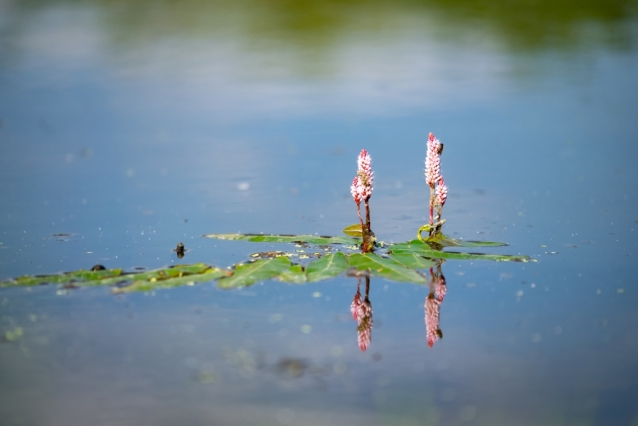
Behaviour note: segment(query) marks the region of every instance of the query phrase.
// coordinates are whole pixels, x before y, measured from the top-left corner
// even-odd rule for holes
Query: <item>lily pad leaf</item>
[[[218,283],[219,287],[223,289],[244,287],[252,285],[258,282],[268,280],[276,277],[284,272],[289,270],[291,263],[288,257],[283,256],[270,259],[262,259],[249,263],[237,265],[232,276],[221,278]]]
[[[304,270],[302,265],[297,264],[293,264],[288,270],[281,273],[277,278],[280,281],[290,283],[295,283],[299,284],[307,282],[307,276]]]
[[[340,252],[336,252],[324,256],[318,260],[312,262],[306,267],[306,271],[309,282],[317,282],[337,276],[349,268],[349,264],[348,260],[344,254]]]
[[[303,243],[324,245],[327,244],[336,244],[355,245],[360,243],[360,241],[354,238],[346,236],[339,236],[335,237],[329,236],[303,235],[280,235],[258,234],[207,234],[203,237],[224,240],[235,240],[255,242],[278,243]]]
[[[432,267],[436,265],[436,262],[431,259],[426,258],[416,254],[392,254],[388,257],[395,261],[403,266],[407,268],[418,269],[427,269]]]
[[[362,227],[360,223],[358,223],[345,227],[342,232],[347,235],[354,237],[362,238]]]
[[[428,244],[418,241],[414,241],[410,243],[392,244],[387,251],[393,255],[402,254],[414,254],[428,258],[437,259],[472,260],[510,261],[517,262],[524,262],[535,261],[528,256],[516,255],[506,255],[474,253],[445,252],[437,250],[433,250]]]
[[[382,257],[373,253],[356,253],[348,256],[349,265],[361,271],[369,270],[371,275],[385,278],[392,281],[419,283],[426,283],[427,279],[413,269],[411,269],[390,258]]]

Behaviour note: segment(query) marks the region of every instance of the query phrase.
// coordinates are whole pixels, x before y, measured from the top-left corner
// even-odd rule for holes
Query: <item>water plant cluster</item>
[[[443,251],[450,247],[488,248],[508,245],[504,243],[457,240],[442,233],[442,227],[446,220],[442,218],[442,209],[446,202],[448,190],[441,172],[441,156],[444,145],[430,132],[427,142],[425,164],[425,179],[430,191],[429,203],[430,221],[417,230],[417,239],[408,242],[386,244],[378,243],[371,226],[370,201],[373,190],[374,177],[371,155],[363,148],[357,159],[357,172],[349,189],[356,205],[359,223],[346,227],[342,236],[249,234],[205,234],[205,238],[271,243],[291,243],[317,250],[310,256],[301,256],[285,251],[258,252],[251,255],[247,261],[226,267],[203,264],[185,264],[141,272],[126,272],[119,268],[114,269],[98,268],[41,276],[25,276],[0,283],[0,287],[41,285],[47,283],[58,284],[67,289],[79,287],[100,285],[113,286],[113,292],[147,291],[160,288],[167,288],[199,282],[216,281],[221,288],[236,288],[248,286],[264,280],[275,280],[292,283],[318,282],[346,273],[364,273],[393,281],[425,284],[429,281],[421,271],[441,264],[444,260],[482,260],[526,262],[532,260],[527,256]],[[178,258],[184,257],[185,250],[183,245],[178,245]],[[426,238],[421,235],[424,231],[428,233]],[[362,203],[364,208],[364,217],[361,211]]]
[[[429,223],[418,228],[417,239],[408,242],[386,244],[377,242],[371,226],[370,201],[373,190],[374,177],[371,155],[363,148],[357,159],[357,172],[349,189],[356,205],[359,222],[345,228],[342,236],[249,234],[205,234],[206,238],[276,244],[292,244],[305,250],[278,250],[255,252],[245,261],[225,268],[202,263],[177,265],[143,272],[127,272],[119,268],[109,269],[97,264],[90,270],[81,270],[58,274],[38,276],[25,276],[0,283],[0,287],[31,286],[46,284],[59,284],[58,294],[63,294],[78,287],[110,286],[112,293],[147,292],[204,282],[216,282],[219,288],[229,289],[246,287],[269,279],[292,284],[314,283],[330,279],[343,274],[358,278],[357,289],[350,308],[353,319],[357,322],[358,346],[364,352],[370,344],[373,324],[373,311],[369,296],[371,276],[393,281],[429,285],[430,291],[424,303],[427,342],[430,347],[443,335],[439,327],[441,306],[447,290],[441,266],[447,260],[480,260],[526,262],[533,260],[526,256],[444,251],[449,247],[486,248],[508,245],[503,243],[458,240],[443,234],[442,209],[446,202],[448,190],[441,172],[441,156],[444,145],[430,132],[427,143],[425,165],[425,179],[429,189]],[[178,258],[184,258],[186,250],[181,242],[175,250]],[[360,288],[365,278],[365,292],[362,298]]]

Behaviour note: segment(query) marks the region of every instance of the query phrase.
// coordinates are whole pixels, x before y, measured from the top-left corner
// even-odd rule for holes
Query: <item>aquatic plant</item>
[[[31,286],[57,283],[60,296],[80,287],[111,286],[112,293],[149,292],[203,282],[217,282],[218,288],[227,289],[247,287],[263,281],[272,280],[294,284],[312,283],[327,280],[343,274],[358,277],[357,290],[350,308],[353,318],[357,323],[357,343],[362,352],[370,346],[373,325],[372,308],[369,295],[371,277],[379,277],[392,281],[431,286],[424,303],[427,344],[430,348],[442,335],[440,327],[440,310],[447,288],[440,266],[447,260],[480,260],[526,262],[534,260],[526,256],[443,251],[447,247],[482,248],[505,246],[505,243],[456,240],[441,233],[441,228],[445,220],[440,216],[447,197],[447,187],[441,174],[440,159],[443,145],[430,132],[426,157],[426,181],[430,189],[430,223],[418,229],[418,239],[402,243],[378,243],[371,229],[370,204],[374,178],[371,157],[365,149],[360,152],[357,161],[357,173],[349,190],[357,207],[359,223],[344,228],[345,236],[244,234],[208,234],[202,236],[208,238],[268,243],[290,243],[305,249],[292,252],[275,250],[253,253],[248,260],[223,268],[200,263],[181,265],[141,272],[125,272],[121,268],[107,269],[101,265],[96,265],[90,270],[79,270],[61,274],[25,276],[0,283],[0,287]],[[174,250],[178,259],[184,258],[188,250],[180,242]],[[363,299],[360,289],[363,276],[367,282]],[[361,213],[361,202],[365,204],[365,222]],[[429,231],[429,237],[422,238],[421,231]],[[428,268],[430,273],[429,282],[426,273]]]
[[[361,235],[363,240],[362,245],[362,250],[365,254],[374,250],[375,235],[371,230],[371,228],[369,200],[372,194],[373,188],[374,175],[372,169],[372,161],[370,156],[366,150],[362,148],[357,160],[357,175],[353,180],[351,187],[351,193],[356,204],[361,227]],[[365,205],[365,224],[363,220],[360,206],[362,200]]]
[[[317,249],[314,253],[301,255],[283,251],[274,251],[253,253],[248,261],[221,268],[200,263],[189,265],[180,265],[138,273],[125,272],[121,269],[107,269],[103,267],[89,271],[83,270],[51,275],[25,276],[0,283],[0,287],[39,285],[49,283],[61,285],[64,290],[85,286],[112,285],[114,292],[147,291],[209,281],[217,281],[220,288],[236,288],[249,286],[259,282],[272,279],[292,283],[318,282],[352,271],[366,272],[370,276],[380,277],[393,281],[421,284],[428,283],[421,271],[437,265],[443,260],[481,260],[526,262],[534,260],[527,256],[456,252],[443,250],[449,247],[482,248],[507,246],[503,243],[456,240],[441,233],[442,220],[441,212],[447,197],[447,189],[440,170],[440,160],[443,144],[430,133],[426,158],[426,181],[430,188],[430,223],[421,227],[418,232],[418,239],[402,243],[385,244],[377,242],[371,227],[369,200],[372,194],[374,177],[371,157],[365,149],[361,150],[357,160],[357,174],[350,189],[357,208],[360,221],[343,229],[346,236],[244,234],[207,234],[202,237],[208,238],[269,243],[293,243],[298,246],[309,247],[316,244]],[[174,250],[178,258],[182,259],[187,251],[181,242]],[[363,201],[365,205],[365,222],[362,217],[360,206]],[[427,230],[431,234],[426,238],[421,238],[421,232]],[[439,286],[438,295],[445,288],[443,279],[443,286]],[[381,254],[373,253],[376,247]]]
[[[433,133],[429,133],[427,145],[425,164],[425,179],[430,189],[429,208],[430,218],[428,230],[430,238],[441,233],[442,226],[445,221],[442,217],[442,208],[446,201],[448,190],[443,178],[441,171],[441,156],[444,145],[435,137]],[[419,229],[419,237],[420,235],[421,229]]]

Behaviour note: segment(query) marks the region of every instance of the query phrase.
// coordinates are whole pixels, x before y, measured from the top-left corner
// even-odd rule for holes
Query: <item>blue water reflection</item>
[[[420,6],[409,2],[365,8],[358,2],[299,10],[278,1],[263,9],[249,2],[214,10],[208,6],[117,2],[13,2],[0,5],[0,279],[92,267],[154,268],[184,261],[227,266],[247,259],[251,252],[290,247],[205,239],[205,233],[246,232],[335,234],[358,219],[349,191],[359,149],[366,148],[374,158],[375,190],[370,204],[376,237],[389,242],[407,241],[427,219],[428,193],[422,173],[426,136],[431,130],[446,144],[441,167],[450,192],[444,212],[446,231],[456,238],[506,241],[503,253],[533,255],[539,262],[526,264],[448,261],[429,275],[445,276],[445,302],[438,289],[375,279],[360,282],[360,300],[374,306],[372,337],[361,352],[358,325],[349,309],[358,286],[356,276],[300,286],[269,282],[238,291],[220,291],[211,283],[154,293],[115,296],[103,288],[66,292],[52,286],[1,290],[0,414],[7,424],[201,424],[637,424],[633,400],[638,392],[635,273],[638,173],[635,168],[638,100],[635,9],[632,2],[562,8],[543,3],[525,18],[470,1]],[[5,332],[20,328],[24,334],[18,341],[7,341]],[[173,250],[180,241],[188,250],[180,261]],[[440,338],[434,325],[438,306]],[[341,13],[348,6],[358,13]]]

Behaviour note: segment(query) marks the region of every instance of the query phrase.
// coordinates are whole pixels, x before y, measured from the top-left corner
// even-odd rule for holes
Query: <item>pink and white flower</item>
[[[440,162],[440,153],[442,144],[440,142],[431,132],[428,137],[427,148],[427,152],[425,162],[426,169],[425,174],[427,184],[432,188],[434,188],[437,182],[441,181]]]
[[[439,203],[442,207],[445,204],[447,197],[448,190],[442,177],[441,178],[440,180],[439,180],[435,190],[438,198]]]
[[[351,194],[355,203],[359,206],[361,202],[361,195],[359,191],[359,182],[358,177],[354,177],[353,182],[350,189],[351,189]]]
[[[372,159],[366,150],[362,149],[357,160],[358,166],[357,174],[358,182],[357,191],[364,202],[368,200],[372,193],[374,176],[371,167]]]

